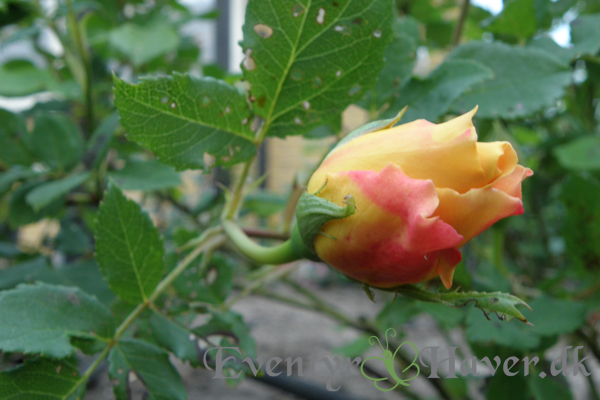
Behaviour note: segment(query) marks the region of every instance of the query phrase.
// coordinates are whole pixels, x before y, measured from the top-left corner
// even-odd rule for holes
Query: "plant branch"
[[[89,49],[85,47],[83,33],[77,19],[77,17],[71,0],[66,0],[66,2],[68,13],[67,18],[72,31],[73,38],[78,52],[84,66],[85,72],[85,80],[83,89],[86,100],[87,126],[87,131],[92,132],[95,128],[94,100],[92,86],[93,88],[93,73]]]
[[[117,328],[113,337],[93,363],[89,366],[81,377],[68,393],[64,395],[61,399],[66,400],[76,391],[79,386],[87,381],[91,375],[110,351],[118,342],[120,338],[127,330],[130,326],[147,308],[151,308],[153,302],[202,252],[211,252],[224,243],[225,239],[221,232],[220,227],[216,227],[208,230],[202,235],[203,241],[189,254],[159,283],[146,302],[138,304],[138,305]]]
[[[453,37],[452,45],[457,46],[460,42],[465,22],[468,15],[469,6],[470,4],[470,0],[464,0],[461,6],[460,15],[454,30]]]

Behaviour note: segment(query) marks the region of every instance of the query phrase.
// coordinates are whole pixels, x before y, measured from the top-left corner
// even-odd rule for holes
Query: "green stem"
[[[85,69],[85,85],[83,89],[86,98],[87,126],[89,132],[92,132],[95,128],[94,101],[92,88],[93,86],[93,72],[89,50],[84,46],[83,35],[71,0],[66,0],[66,2],[68,13],[67,17],[70,25],[72,28],[72,32],[75,43]]]
[[[452,43],[454,47],[459,44],[462,34],[464,26],[468,13],[470,2],[470,0],[463,0],[461,7],[460,15],[454,30],[453,39]]]
[[[261,246],[248,237],[241,228],[232,221],[227,220],[222,222],[223,229],[231,241],[242,254],[259,264],[285,264],[303,258],[296,251],[291,239],[278,246],[272,247]]]
[[[252,159],[245,163],[242,172],[238,178],[230,199],[224,208],[223,213],[223,218],[229,220],[233,219],[236,217],[238,210],[241,205],[243,198],[243,190],[252,165],[256,158],[256,155]]]

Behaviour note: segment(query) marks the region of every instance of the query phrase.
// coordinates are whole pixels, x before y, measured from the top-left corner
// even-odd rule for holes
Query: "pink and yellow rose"
[[[436,125],[424,119],[363,135],[335,149],[324,161],[310,179],[307,191],[341,206],[349,193],[355,199],[356,213],[346,218],[328,221],[320,229],[326,235],[318,235],[313,244],[317,255],[328,264],[354,279],[375,287],[387,288],[428,280],[438,275],[447,289],[451,287],[455,267],[461,260],[460,247],[502,218],[523,213],[521,182],[533,174],[531,170],[517,164],[517,155],[509,142],[478,143],[476,131],[472,123],[475,110],[447,122]]]

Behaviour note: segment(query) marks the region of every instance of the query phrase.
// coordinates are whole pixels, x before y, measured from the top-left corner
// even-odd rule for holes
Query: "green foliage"
[[[97,336],[106,338],[110,337],[112,330],[112,316],[109,311],[93,297],[77,289],[39,283],[35,285],[23,285],[0,293],[0,349],[7,352],[22,352],[28,354],[40,354],[55,358],[63,358],[73,353],[75,349],[69,341],[71,337],[93,338]]]
[[[82,390],[74,390],[80,378],[77,369],[76,363],[73,359],[53,360],[42,358],[28,360],[23,364],[0,374],[0,396],[5,399],[26,400],[33,400],[62,399],[68,400],[75,399],[77,395],[81,395]]]
[[[123,299],[132,303],[145,302],[156,287],[164,272],[164,251],[163,244],[158,232],[150,219],[135,202],[127,199],[116,185],[111,185],[105,194],[104,199],[99,208],[96,235],[96,257],[102,273],[112,290]]]
[[[130,373],[135,374],[144,384],[152,399],[160,400],[164,399],[183,400],[187,399],[187,393],[178,373],[168,360],[168,353],[144,341],[127,339],[119,342],[111,351],[108,359],[109,363],[109,376],[120,383],[112,387],[117,400],[129,400],[129,391]]]
[[[475,85],[470,92],[460,97],[453,107],[458,112],[462,113],[472,109],[475,105],[479,105],[478,118],[502,118],[513,119],[528,116],[551,105],[565,93],[565,89],[571,82],[572,71],[565,65],[559,62],[552,56],[542,51],[504,44],[499,42],[490,43],[478,42],[472,42],[458,47],[449,55],[449,60],[463,59],[476,61],[490,68],[496,76],[492,79]]]
[[[121,122],[128,130],[130,138],[153,150],[160,160],[175,167],[179,170],[190,168],[206,168],[216,165],[232,165],[248,159],[254,155],[256,148],[252,141],[253,135],[250,129],[251,115],[244,95],[235,88],[223,82],[210,78],[198,79],[177,74],[171,77],[147,79],[133,86],[115,77],[115,103],[121,117]]]
[[[396,110],[407,104],[408,108],[404,118],[406,122],[421,118],[431,121],[435,121],[441,116],[447,113],[454,101],[473,86],[494,77],[492,70],[479,62],[471,60],[457,60],[446,61],[438,67],[425,79],[413,78],[399,90],[396,100],[390,108],[389,112],[384,113],[385,116],[390,115]]]
[[[0,33],[3,48],[24,46],[29,54],[3,52],[0,62],[0,93],[8,110],[0,109],[0,350],[4,353],[0,382],[0,399],[82,399],[89,379],[105,359],[116,399],[127,399],[135,378],[145,385],[148,399],[184,399],[188,397],[181,377],[168,359],[173,357],[203,369],[204,346],[240,347],[241,357],[264,358],[238,305],[251,293],[324,314],[357,339],[335,350],[345,357],[364,356],[371,348],[368,338],[393,328],[399,333],[389,344],[414,334],[412,328],[426,326],[434,346],[442,336],[448,345],[458,338],[460,362],[469,351],[481,357],[540,356],[528,375],[506,376],[500,367],[494,376],[474,381],[464,377],[441,382],[423,381],[437,398],[571,400],[574,396],[564,378],[538,375],[548,369],[552,346],[585,346],[597,358],[597,311],[600,306],[600,186],[599,179],[600,3],[594,0],[505,0],[502,12],[495,16],[471,3],[462,14],[461,1],[248,0],[240,50],[245,55],[239,75],[209,61],[196,36],[187,34],[189,25],[220,17],[215,9],[198,16],[176,1],[60,0],[52,11],[29,0],[0,0]],[[294,207],[311,166],[302,159],[303,169],[285,189],[274,193],[271,169],[284,168],[270,157],[279,138],[298,134],[311,140],[310,153],[322,157],[353,138],[420,118],[440,123],[479,105],[474,122],[481,140],[511,142],[522,164],[536,173],[523,184],[524,215],[504,220],[460,248],[464,258],[456,270],[454,291],[439,290],[437,277],[422,285],[397,288],[398,293],[369,292],[377,303],[368,310],[332,295],[333,305],[313,293],[346,285],[343,292],[368,302],[357,284],[323,271],[316,263],[256,266],[226,244],[226,226],[244,234],[236,219],[263,245],[275,245],[293,233]],[[561,48],[551,37],[557,23],[570,21],[571,44]],[[353,209],[351,196],[342,212],[320,204],[321,212],[345,215]],[[48,33],[59,40],[63,51],[51,52],[45,44]],[[365,114],[370,121],[348,134],[343,133]],[[17,95],[36,103],[16,112]],[[229,363],[233,374],[250,375],[250,369]],[[83,352],[97,361],[89,367],[79,357]],[[330,215],[310,224],[313,234]],[[307,210],[305,193],[296,211]],[[290,307],[286,319],[300,316]],[[294,162],[299,154],[282,154]]]
[[[172,167],[163,164],[155,160],[141,161],[133,159],[129,159],[124,168],[116,171],[112,171],[107,174],[109,178],[117,183],[118,186],[124,190],[139,190],[148,191],[166,189],[177,186],[181,183],[179,175]]]
[[[248,4],[243,30],[245,39],[240,43],[246,56],[242,65],[245,77],[251,85],[250,93],[254,106],[254,112],[268,121],[268,136],[281,136],[307,133],[319,125],[327,125],[336,131],[340,128],[342,111],[353,101],[359,101],[365,91],[372,87],[383,65],[383,57],[386,46],[391,38],[392,2],[388,0],[372,2],[368,5],[358,0],[321,1],[312,2],[307,0],[297,1],[286,0],[277,2],[252,1]]]

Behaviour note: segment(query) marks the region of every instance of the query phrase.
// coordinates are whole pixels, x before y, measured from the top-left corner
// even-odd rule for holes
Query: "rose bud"
[[[439,275],[446,289],[451,287],[455,267],[461,260],[461,247],[500,219],[524,213],[520,183],[534,172],[517,164],[517,154],[509,142],[478,143],[472,120],[475,110],[441,124],[420,120],[393,127],[398,119],[372,123],[354,132],[331,151],[310,179],[307,190],[297,207],[298,227],[302,242],[326,263],[350,277],[373,287],[387,288],[423,282]]]

